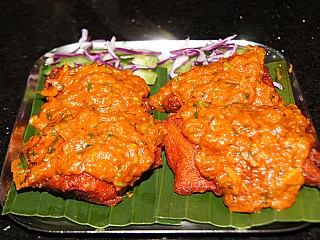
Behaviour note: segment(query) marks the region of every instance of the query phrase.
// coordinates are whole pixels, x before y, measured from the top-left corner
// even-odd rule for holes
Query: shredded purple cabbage
[[[48,53],[45,55],[46,59],[45,65],[54,65],[60,62],[61,59],[82,56],[91,61],[103,64],[124,70],[129,69],[134,72],[134,71],[143,69],[148,70],[155,70],[155,67],[149,67],[133,64],[132,62],[123,66],[121,64],[121,58],[117,53],[132,55],[139,55],[141,54],[151,56],[158,56],[162,54],[161,52],[144,50],[137,50],[120,47],[115,47],[116,38],[113,36],[110,41],[104,40],[91,40],[87,29],[82,29],[80,39],[79,39],[77,48],[67,53],[61,54]],[[220,39],[217,43],[212,43],[202,47],[196,48],[189,48],[189,37],[185,41],[185,47],[170,52],[170,56],[163,60],[157,62],[157,67],[168,62],[172,62],[172,66],[169,74],[171,78],[177,76],[177,70],[188,62],[192,58],[193,60],[192,65],[204,65],[219,61],[220,58],[227,58],[233,55],[237,49],[237,45],[232,41],[236,36],[235,34],[224,39]],[[96,43],[102,44],[103,50],[93,48]],[[274,81],[274,86],[282,90],[282,85]],[[79,62],[77,65],[81,65]]]

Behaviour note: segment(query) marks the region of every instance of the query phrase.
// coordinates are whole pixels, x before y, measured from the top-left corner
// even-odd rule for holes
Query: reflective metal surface
[[[261,233],[276,233],[294,231],[306,227],[310,223],[274,223],[263,226],[242,230],[230,228],[221,228],[206,224],[199,224],[188,222],[182,222],[181,226],[159,225],[161,224],[120,227],[109,227],[98,231],[90,227],[76,224],[66,219],[57,219],[33,217],[24,217],[11,215],[12,219],[23,226],[29,229],[43,232],[56,233],[95,233],[100,234],[106,233],[110,234],[114,233],[118,234],[165,233]],[[25,93],[21,106],[18,113],[4,164],[1,175],[1,204],[4,205],[6,199],[6,195],[12,181],[12,175],[10,170],[11,162],[18,157],[23,141],[24,132],[28,124],[33,102],[35,95],[32,93],[35,91],[39,77],[40,67],[45,63],[45,57],[43,56],[37,60],[32,68],[27,81]],[[116,42],[116,46],[120,46],[135,49],[145,49],[159,51],[163,53],[162,58],[168,56],[170,50],[178,49],[185,45],[185,40],[155,40],[153,41],[144,41]],[[296,103],[304,115],[309,116],[307,105],[301,92],[297,78],[293,71],[289,75]],[[244,46],[249,44],[263,47],[267,50],[266,63],[277,61],[286,60],[289,66],[290,63],[280,52],[267,46],[258,43],[241,40],[234,40],[236,44]],[[76,43],[54,49],[49,53],[64,53],[76,48]],[[212,41],[204,40],[190,40],[188,47],[199,47],[205,45]],[[104,47],[98,43],[94,47],[98,49]]]

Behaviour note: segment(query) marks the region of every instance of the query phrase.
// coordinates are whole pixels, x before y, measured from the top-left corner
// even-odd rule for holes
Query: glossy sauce
[[[307,132],[310,122],[303,116],[298,108],[294,104],[286,107],[255,106],[249,107],[238,104],[228,105],[224,107],[220,106],[200,107],[195,104],[190,106],[184,106],[179,113],[183,120],[182,132],[190,142],[198,145],[198,150],[195,156],[196,166],[205,178],[217,180],[224,193],[224,201],[231,211],[246,212],[255,212],[267,207],[271,207],[279,210],[290,207],[296,200],[299,191],[304,182],[302,168],[316,140],[313,133]]]
[[[165,141],[166,153],[170,156],[169,163],[175,175],[185,175],[182,170],[176,167],[192,160],[204,179],[216,182],[222,190],[224,201],[231,211],[242,212],[256,212],[268,207],[281,210],[289,207],[296,201],[299,190],[304,183],[303,167],[311,150],[315,145],[316,139],[309,120],[303,116],[298,108],[294,105],[285,106],[284,102],[273,86],[271,78],[264,63],[265,50],[259,47],[247,46],[243,54],[230,57],[208,65],[192,67],[190,71],[179,75],[171,80],[161,89],[157,95],[151,97],[151,101],[157,110],[173,112],[170,116],[171,122],[181,122],[178,129],[168,121],[168,134]],[[185,160],[185,153],[180,152],[178,147],[173,148],[174,141],[171,135],[175,135],[180,130],[183,135],[197,151],[188,155],[189,159]],[[176,193],[184,193],[189,188],[185,188]],[[201,192],[201,189],[193,188],[193,192]],[[175,181],[182,181],[176,177]],[[197,186],[197,183],[189,184]],[[175,186],[180,184],[175,182]]]
[[[164,134],[160,123],[156,122],[144,106],[144,99],[149,95],[149,88],[141,78],[133,75],[130,71],[122,71],[102,65],[93,64],[86,66],[72,68],[65,66],[53,70],[50,76],[46,79],[45,88],[41,93],[47,97],[47,102],[42,106],[40,114],[31,117],[30,124],[36,128],[38,134],[32,137],[25,144],[22,150],[22,157],[27,163],[29,167],[23,167],[23,162],[20,157],[12,163],[12,170],[14,174],[14,181],[18,189],[30,186],[41,186],[42,182],[49,179],[58,179],[58,176],[81,176],[85,174],[113,185],[116,191],[120,191],[128,186],[132,185],[141,175],[155,164],[155,159],[159,157],[158,150]]]
[[[167,85],[160,89],[159,94],[152,96],[151,101],[154,107],[159,111],[164,111],[166,106],[164,106],[168,99],[175,97],[181,106],[191,101],[197,101],[215,104],[216,105],[225,105],[233,103],[241,103],[251,105],[279,105],[285,103],[277,93],[270,80],[266,81],[268,73],[264,63],[265,50],[261,48],[248,46],[243,54],[240,55],[236,54],[229,58],[220,59],[220,61],[212,63],[208,65],[198,66],[192,67],[190,71],[179,75],[169,81]]]

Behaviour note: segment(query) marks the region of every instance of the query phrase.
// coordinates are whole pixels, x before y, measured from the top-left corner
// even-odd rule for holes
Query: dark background
[[[116,36],[118,40],[147,40],[163,38],[168,39],[184,39],[188,36],[192,39],[214,39],[223,38],[233,34],[237,34],[237,39],[244,39],[268,45],[282,52],[291,62],[297,75],[318,135],[320,134],[320,108],[319,104],[320,82],[319,78],[320,70],[319,66],[320,46],[320,1],[311,0],[271,1],[227,1],[213,1],[206,0],[180,1],[176,0],[164,1],[155,0],[151,1],[136,0],[118,1],[114,0],[64,1],[16,0],[16,1],[0,1],[0,133],[0,167],[5,158],[10,136],[24,91],[27,78],[35,60],[47,51],[59,46],[75,42],[79,39],[81,28],[87,28],[92,39],[104,39],[109,40],[112,36]],[[0,235],[2,239],[42,239],[61,237],[78,238],[81,236],[59,235],[52,236],[27,230],[12,221],[6,216],[0,216]],[[227,239],[241,238],[250,239],[317,239],[320,232],[320,224],[316,224],[302,230],[284,234],[251,236],[245,235],[223,236]],[[157,237],[179,237],[166,235]],[[206,235],[200,238],[210,237]]]

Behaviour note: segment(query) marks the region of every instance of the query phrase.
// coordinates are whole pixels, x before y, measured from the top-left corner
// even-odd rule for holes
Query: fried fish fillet
[[[303,174],[306,186],[307,185],[312,186],[320,188],[320,155],[319,151],[315,148],[313,148],[310,152],[310,153],[304,165],[303,166]]]
[[[280,210],[291,206],[296,200],[300,189],[306,182],[306,176],[311,180],[311,175],[304,176],[307,160],[316,143],[315,133],[309,131],[310,121],[304,117],[295,105],[290,105],[285,107],[255,106],[249,107],[237,104],[232,104],[227,107],[214,105],[200,108],[190,104],[182,107],[176,117],[181,116],[181,133],[192,144],[196,145],[197,150],[194,156],[195,165],[203,177],[217,183],[222,190],[224,201],[231,211],[242,212],[256,212],[268,207]],[[197,110],[197,117],[193,116]]]
[[[155,109],[159,111],[173,112],[177,112],[181,107],[189,102],[200,102],[223,106],[234,103],[240,103],[250,105],[264,105],[273,106],[284,105],[284,101],[275,90],[272,79],[264,62],[265,50],[261,48],[248,46],[242,55],[235,54],[229,58],[222,59],[218,62],[214,62],[208,65],[198,66],[194,66],[187,72],[180,74],[176,77],[170,80],[165,86],[160,89],[158,94],[151,96],[150,100]]]
[[[133,75],[130,71],[123,71],[102,65],[93,64],[91,65],[71,68],[67,65],[54,69],[45,81],[45,88],[41,93],[47,100],[42,107],[40,113],[30,118],[30,124],[35,127],[37,134],[33,136],[24,144],[19,158],[12,163],[13,179],[18,190],[26,187],[43,188],[68,194],[98,204],[115,205],[121,201],[123,192],[140,178],[143,173],[162,164],[160,154],[164,131],[161,123],[153,119],[147,99],[150,90],[142,78]]]
[[[319,152],[315,150],[316,144],[315,133],[310,120],[302,115],[299,109],[294,105],[286,106],[282,98],[276,91],[267,68],[264,63],[265,51],[259,47],[248,46],[243,54],[230,57],[208,65],[194,67],[188,72],[179,75],[168,82],[156,95],[151,97],[152,105],[159,111],[171,112],[170,117],[164,121],[164,125],[167,129],[164,144],[168,162],[175,176],[174,186],[177,193],[183,195],[189,195],[193,192],[213,191],[218,196],[222,195],[225,203],[231,211],[242,212],[255,212],[268,207],[279,209],[289,208],[296,200],[297,195],[302,185],[320,186]]]
[[[179,194],[184,195],[189,195],[193,193],[198,192],[202,193],[208,191],[212,191],[217,195],[221,195],[222,191],[218,185],[216,181],[210,181],[201,175],[199,169],[195,165],[195,155],[196,155],[198,146],[196,144],[192,143],[183,135],[181,131],[182,119],[176,118],[172,116],[163,121],[163,123],[167,129],[167,136],[164,143],[166,150],[167,163],[173,171],[175,180],[174,183],[174,191]]]

